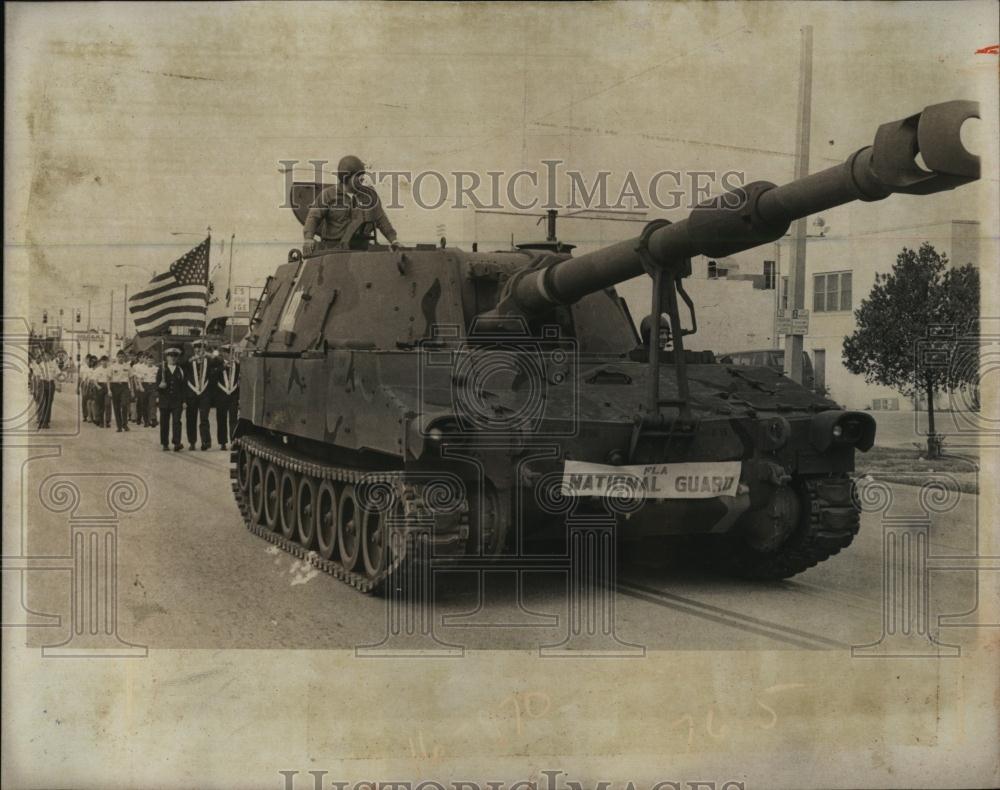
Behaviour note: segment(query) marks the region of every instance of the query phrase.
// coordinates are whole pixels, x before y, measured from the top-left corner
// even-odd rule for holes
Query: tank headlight
[[[872,416],[862,412],[827,410],[813,417],[810,430],[812,444],[822,453],[832,446],[851,446],[863,452],[873,447],[876,430],[876,425]]]

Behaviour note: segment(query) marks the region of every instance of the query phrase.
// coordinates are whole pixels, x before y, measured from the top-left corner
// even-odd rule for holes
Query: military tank
[[[435,245],[396,250],[374,244],[365,249],[322,250],[306,257],[295,248],[267,283],[242,359],[239,419],[231,459],[234,496],[249,530],[364,592],[378,592],[422,545],[436,556],[500,556],[533,535],[558,530],[571,506],[613,515],[623,541],[665,535],[707,535],[724,568],[748,578],[781,579],[801,572],[848,547],[860,526],[852,488],[855,452],[872,448],[877,425],[869,414],[842,409],[772,369],[718,364],[710,353],[686,351],[683,339],[697,330],[696,309],[682,286],[694,256],[725,256],[779,239],[796,219],[856,200],[876,202],[894,193],[931,194],[977,180],[980,162],[959,142],[962,122],[979,114],[976,103],[955,100],[878,128],[874,141],[836,166],[784,185],[756,181],[700,204],[682,222],[651,221],[639,236],[578,257],[554,238],[511,251],[480,252]],[[653,281],[650,311],[641,335],[614,285],[646,273]],[[293,184],[292,204],[301,223],[321,184]]]

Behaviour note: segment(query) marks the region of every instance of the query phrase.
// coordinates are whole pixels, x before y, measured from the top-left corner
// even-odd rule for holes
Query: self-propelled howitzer
[[[702,535],[718,564],[747,577],[782,578],[802,571],[848,546],[860,524],[851,484],[855,451],[872,447],[876,427],[870,415],[847,411],[771,369],[716,364],[710,352],[685,352],[682,338],[696,330],[695,310],[682,285],[693,255],[725,256],[781,237],[794,219],[854,200],[877,201],[896,191],[927,195],[977,179],[980,163],[960,145],[959,127],[978,110],[971,102],[949,102],[879,128],[874,143],[838,166],[782,186],[757,181],[699,206],[684,221],[652,221],[638,237],[574,258],[554,239],[514,251],[482,252],[427,245],[397,251],[358,243],[305,256],[295,249],[269,280],[253,323],[242,365],[239,421],[233,455],[233,490],[250,529],[367,593],[379,589],[406,560],[417,536],[451,558],[500,554],[541,533],[559,534],[568,513],[601,510],[618,518],[622,540],[678,535]],[[649,329],[640,336],[613,285],[647,271],[653,279]],[[323,184],[294,184],[291,197],[300,221]],[[661,310],[668,315],[669,343],[661,344]],[[677,298],[689,305],[689,327],[682,324]]]

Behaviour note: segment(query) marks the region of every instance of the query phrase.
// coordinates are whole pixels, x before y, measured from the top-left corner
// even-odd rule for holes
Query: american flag
[[[206,321],[206,312],[208,297],[208,282],[210,238],[206,240],[172,263],[167,272],[157,275],[151,280],[147,289],[130,297],[129,306],[138,336],[160,334],[170,326],[188,326],[203,327]]]

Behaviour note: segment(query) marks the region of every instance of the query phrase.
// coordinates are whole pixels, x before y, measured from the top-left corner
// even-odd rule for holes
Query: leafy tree
[[[938,253],[932,245],[925,243],[916,251],[903,247],[890,274],[878,274],[871,292],[854,313],[857,329],[843,341],[844,364],[852,373],[864,375],[866,382],[892,387],[908,398],[920,392],[926,395],[928,410],[928,457],[940,457],[943,437],[936,434],[934,418],[934,395],[936,391],[953,392],[961,387],[978,385],[978,349],[976,344],[979,310],[979,271],[970,264],[950,269],[946,254]]]

